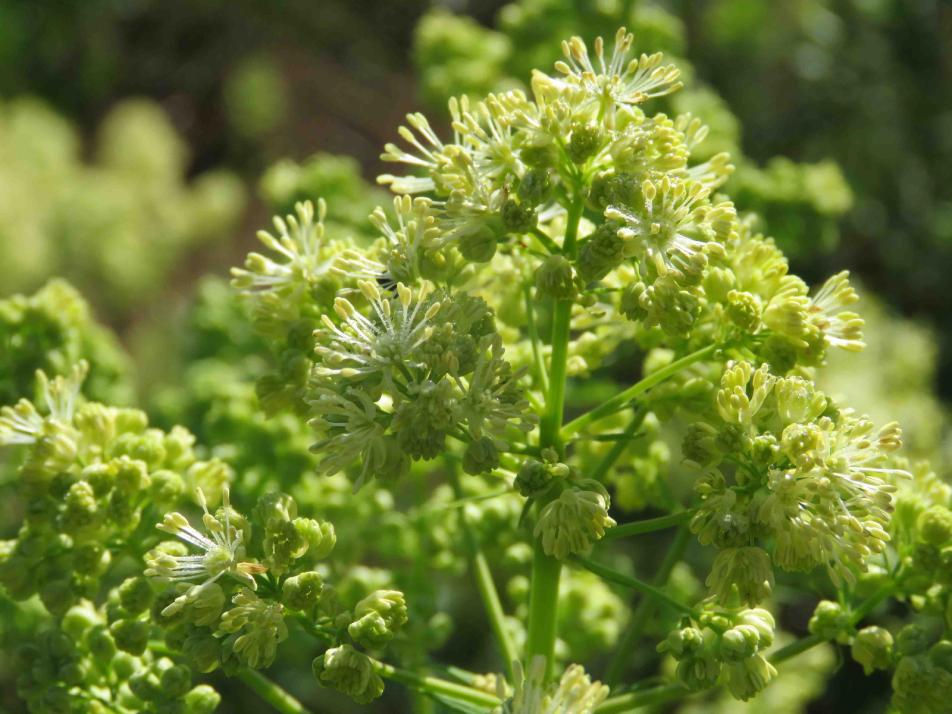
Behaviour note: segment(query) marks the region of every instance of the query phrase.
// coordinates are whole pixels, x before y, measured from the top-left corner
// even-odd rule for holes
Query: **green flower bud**
[[[546,201],[551,192],[551,172],[544,168],[533,168],[527,171],[519,183],[517,194],[523,205],[532,206],[538,206]]]
[[[177,699],[185,696],[191,686],[191,672],[188,667],[181,665],[174,665],[162,670],[160,677],[160,684],[162,688],[164,697],[170,699]]]
[[[118,678],[122,680],[127,680],[137,672],[140,668],[140,661],[135,657],[129,653],[120,651],[112,659],[111,664],[111,668]]]
[[[163,692],[160,680],[158,674],[150,668],[136,673],[128,681],[129,687],[133,694],[141,700],[147,702],[151,702],[163,698]]]
[[[403,401],[394,413],[393,426],[402,449],[413,459],[432,459],[438,456],[444,451],[446,434],[456,423],[457,401],[452,384],[444,378],[437,382],[428,381],[419,385],[413,399]]]
[[[160,470],[150,474],[151,483],[150,490],[154,502],[159,505],[161,510],[167,510],[180,501],[184,495],[186,489],[184,481],[178,473],[168,470]]]
[[[499,466],[499,454],[494,442],[490,437],[485,436],[472,441],[468,444],[463,456],[463,470],[467,473],[473,475],[490,472]]]
[[[761,305],[758,297],[748,292],[732,290],[727,294],[727,302],[726,313],[729,320],[740,329],[746,332],[753,332],[760,326]]]
[[[45,608],[52,614],[57,616],[62,615],[76,602],[77,598],[73,590],[70,580],[63,578],[53,580],[41,584],[38,594]]]
[[[518,472],[513,485],[523,497],[529,498],[541,495],[551,484],[553,476],[547,464],[530,458],[523,463]]]
[[[392,590],[378,590],[364,598],[357,604],[354,613],[356,619],[349,625],[348,632],[355,641],[367,648],[379,648],[387,643],[407,620],[407,610],[404,597],[401,592]]]
[[[325,521],[319,521],[307,518],[297,518],[292,522],[307,546],[307,553],[313,560],[320,560],[329,556],[336,544],[336,533],[332,523]]]
[[[564,257],[560,255],[549,255],[536,270],[535,279],[536,288],[541,294],[558,299],[572,299],[576,293],[576,289],[574,281],[574,274],[571,263]]]
[[[928,653],[929,659],[937,666],[948,672],[952,673],[952,643],[948,640],[941,640],[933,645]]]
[[[631,207],[635,205],[641,190],[641,182],[636,175],[626,172],[617,174],[613,173],[601,173],[593,180],[589,198],[593,204],[603,211],[610,206]]]
[[[809,631],[828,640],[843,642],[845,634],[849,627],[849,617],[840,604],[829,600],[823,600],[818,603],[810,620],[808,626]]]
[[[278,577],[282,576],[290,567],[292,561],[297,557],[304,554],[308,548],[308,544],[301,536],[294,524],[290,521],[270,520],[266,525],[263,538],[264,563],[272,574]]]
[[[478,263],[486,263],[493,258],[497,250],[499,236],[489,225],[481,225],[476,229],[463,234],[458,241],[458,246],[460,253],[466,260]]]
[[[717,443],[717,429],[705,423],[697,422],[689,425],[682,442],[682,451],[684,458],[701,466],[709,466],[714,465],[720,461],[721,453]]]
[[[648,295],[648,288],[644,282],[640,281],[626,285],[622,293],[619,306],[620,311],[630,320],[635,321],[642,321],[646,319],[648,315],[648,311],[646,306],[650,305],[650,298]]]
[[[892,702],[897,711],[907,714],[929,714],[946,711],[952,694],[952,674],[937,666],[925,656],[908,656],[900,659],[897,665],[892,679],[893,697]]]
[[[221,641],[214,637],[205,630],[197,630],[188,634],[180,649],[196,670],[203,673],[214,671],[219,665],[221,653]]]
[[[80,641],[88,630],[100,622],[100,617],[90,604],[84,602],[70,608],[65,614],[61,623],[61,627],[65,633],[69,635],[73,640]]]
[[[587,553],[594,542],[602,538],[607,528],[613,527],[616,523],[608,514],[610,500],[607,491],[597,481],[584,481],[585,486],[590,488],[568,488],[541,510],[533,535],[541,540],[545,554],[564,560],[570,555]]]
[[[119,649],[130,654],[138,656],[144,652],[148,643],[150,631],[149,623],[144,621],[131,619],[120,619],[110,625],[110,631]]]
[[[756,655],[737,662],[731,662],[725,667],[728,688],[734,698],[743,701],[747,701],[764,689],[777,674],[776,669],[760,655]]]
[[[735,593],[742,603],[753,606],[770,596],[774,581],[773,572],[769,555],[764,550],[754,547],[743,547],[739,548],[725,548],[718,553],[706,582],[719,603],[726,605],[732,603]]]
[[[109,662],[115,655],[117,651],[115,642],[107,626],[103,625],[96,625],[89,630],[85,636],[85,642],[86,646],[92,655],[101,662]]]
[[[60,517],[60,525],[64,533],[75,536],[84,533],[97,526],[100,518],[94,491],[91,485],[84,481],[78,481],[72,485],[66,495],[63,512]]]
[[[928,628],[918,623],[910,623],[901,628],[897,634],[895,642],[896,652],[903,657],[917,655],[923,653],[937,641],[939,634],[935,628]]]
[[[531,231],[536,227],[538,219],[535,208],[526,202],[521,204],[510,198],[506,200],[502,207],[501,212],[502,221],[506,230],[511,233],[523,234]]]
[[[891,665],[893,641],[892,635],[886,629],[876,626],[870,626],[858,631],[851,648],[851,654],[854,660],[863,666],[864,672],[868,675],[878,669],[886,669]]]
[[[592,122],[585,124],[577,123],[573,126],[566,150],[569,157],[575,164],[581,164],[597,153],[601,146],[602,140],[602,131],[598,124]]]
[[[763,362],[768,365],[772,374],[784,375],[796,366],[798,357],[795,346],[787,339],[781,336],[772,335],[766,339],[760,355]]]
[[[85,543],[73,549],[73,566],[75,571],[95,575],[99,575],[103,573],[108,566],[111,559],[110,553],[100,543]]]
[[[192,689],[185,695],[184,700],[186,710],[186,714],[212,714],[217,708],[221,701],[220,695],[208,685],[198,685]]]
[[[934,505],[921,513],[917,522],[917,526],[921,539],[931,545],[938,547],[945,545],[952,537],[952,511],[939,505]]]
[[[705,293],[712,302],[725,303],[728,299],[728,295],[734,288],[736,284],[736,279],[734,273],[727,268],[711,267],[705,274],[703,280],[703,287]]]
[[[345,644],[328,650],[313,661],[312,670],[319,683],[333,688],[350,697],[359,704],[369,704],[383,693],[384,683],[374,670],[372,662],[366,655],[355,650],[349,645]]]
[[[612,270],[620,265],[625,256],[624,249],[625,243],[618,235],[618,223],[609,221],[600,225],[588,238],[581,247],[577,264],[578,272],[583,281],[589,282],[603,279]]]
[[[527,166],[537,169],[543,169],[553,167],[558,161],[557,151],[553,143],[541,144],[543,145],[527,146],[521,148],[520,157]]]
[[[137,615],[149,609],[154,599],[154,594],[146,577],[138,576],[127,579],[119,586],[118,590],[121,606],[131,615]]]
[[[323,589],[323,580],[319,572],[310,571],[289,578],[282,584],[282,603],[291,610],[310,611],[319,603]]]

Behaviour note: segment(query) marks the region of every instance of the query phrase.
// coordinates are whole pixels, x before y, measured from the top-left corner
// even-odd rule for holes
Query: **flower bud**
[[[523,234],[531,231],[536,227],[538,218],[534,207],[526,202],[521,204],[510,198],[506,200],[502,207],[501,212],[502,221],[506,230],[511,233]]]
[[[726,605],[732,602],[735,592],[742,603],[753,606],[770,596],[774,581],[770,557],[764,550],[754,547],[742,547],[740,548],[726,548],[720,551],[716,557],[706,584],[720,603]]]
[[[727,294],[727,302],[726,313],[729,320],[740,329],[746,332],[753,332],[760,326],[761,307],[759,299],[752,293],[732,290]]]
[[[212,714],[217,708],[221,701],[221,696],[211,687],[207,685],[198,685],[192,689],[185,695],[184,700],[186,714]]]
[[[617,234],[619,224],[609,221],[600,225],[588,238],[581,247],[577,264],[578,272],[583,281],[590,282],[602,279],[622,262],[624,258],[624,241]]]
[[[893,638],[889,631],[877,626],[870,626],[858,631],[851,648],[851,654],[854,660],[863,666],[864,672],[868,675],[878,669],[886,669],[890,666],[892,657]]]
[[[540,168],[532,168],[527,171],[520,181],[517,191],[518,196],[524,205],[533,206],[537,206],[545,202],[551,192],[551,174],[548,169]]]
[[[514,486],[523,497],[529,498],[537,496],[544,492],[549,486],[553,477],[547,465],[539,461],[530,458],[525,461],[520,468],[514,482]]]
[[[610,500],[607,492],[602,485],[594,481],[585,481],[593,490],[572,487],[565,490],[555,499],[546,505],[539,515],[533,536],[541,539],[543,549],[546,554],[563,560],[571,555],[587,553],[594,542],[602,538],[607,528],[613,527],[616,523],[608,514]]]
[[[383,693],[384,683],[374,670],[373,663],[366,655],[353,649],[350,645],[345,644],[328,650],[312,662],[312,670],[316,679],[322,684],[333,688],[350,697],[359,704],[369,704]]]
[[[600,127],[594,122],[584,124],[578,123],[572,126],[571,135],[566,150],[569,157],[575,164],[582,164],[599,150],[602,140],[602,133]]]
[[[313,609],[320,600],[323,589],[323,580],[318,572],[310,571],[289,578],[282,584],[282,603],[290,609],[308,612]]]
[[[361,600],[355,608],[354,614],[356,618],[348,627],[348,632],[354,640],[365,647],[378,648],[387,643],[407,620],[407,610],[403,593],[393,590],[378,590]]]
[[[494,442],[490,437],[484,436],[469,443],[464,453],[462,463],[463,469],[467,474],[476,475],[483,473],[488,473],[499,466],[499,454]]]
[[[498,234],[489,225],[481,225],[475,229],[467,232],[461,236],[458,242],[458,247],[461,255],[467,260],[478,263],[485,263],[491,260],[497,251],[498,241]]]
[[[307,545],[307,553],[313,560],[320,560],[329,556],[336,544],[336,533],[332,523],[308,518],[295,518],[293,524]]]
[[[823,600],[818,603],[810,620],[808,626],[809,631],[828,640],[842,641],[844,632],[849,628],[849,617],[840,604],[829,600]]]
[[[119,649],[127,653],[138,656],[143,654],[147,646],[150,628],[149,623],[141,620],[127,619],[120,619],[110,625],[110,631]]]
[[[921,538],[928,544],[938,547],[942,546],[952,539],[952,511],[942,506],[933,505],[921,513],[917,522],[917,527]]]
[[[137,615],[149,609],[154,599],[154,594],[148,581],[145,577],[137,576],[138,577],[127,578],[118,588],[120,602],[123,608],[131,615]]]
[[[560,255],[549,255],[536,270],[535,279],[536,288],[541,294],[558,299],[572,299],[576,293],[574,274],[571,263],[564,257]]]

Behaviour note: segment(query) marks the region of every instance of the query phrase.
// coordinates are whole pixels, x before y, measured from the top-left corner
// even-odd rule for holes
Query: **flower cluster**
[[[690,524],[702,543],[721,548],[708,582],[721,603],[729,603],[735,590],[741,601],[754,605],[769,595],[773,579],[771,563],[785,570],[806,571],[824,565],[834,580],[853,582],[871,554],[882,552],[890,536],[886,531],[894,488],[891,476],[902,472],[890,466],[890,454],[900,446],[900,430],[894,422],[877,430],[869,420],[837,407],[808,381],[800,377],[775,377],[765,365],[756,370],[748,361],[728,364],[722,375],[710,421],[695,423],[684,439],[684,454],[706,470],[696,487],[703,503]],[[756,545],[769,539],[774,543],[770,556]]]
[[[761,654],[773,643],[775,622],[769,612],[758,608],[741,610],[731,613],[705,610],[696,622],[672,631],[658,647],[659,652],[670,654],[678,662],[677,676],[690,690],[701,690],[722,681],[736,699],[747,701],[763,689],[777,674],[776,670]]]
[[[597,706],[605,700],[609,693],[609,688],[600,682],[591,680],[582,667],[576,664],[570,665],[564,672],[558,683],[547,685],[545,681],[545,663],[544,658],[539,657],[532,660],[527,672],[523,670],[520,663],[516,663],[516,676],[513,696],[505,701],[503,705],[494,710],[494,714],[593,714]],[[501,682],[498,691],[499,697],[506,700],[506,691]]]

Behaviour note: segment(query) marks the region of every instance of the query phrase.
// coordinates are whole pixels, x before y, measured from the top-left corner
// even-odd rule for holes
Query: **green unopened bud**
[[[104,663],[108,662],[113,658],[117,651],[115,642],[108,628],[104,625],[97,625],[90,629],[85,636],[85,643],[91,654],[98,660]]]
[[[584,124],[578,123],[573,126],[566,150],[569,157],[575,164],[581,164],[600,150],[602,139],[602,131],[598,124],[591,122]]]
[[[610,500],[607,491],[596,481],[584,481],[585,485],[592,488],[568,488],[541,510],[534,532],[534,536],[541,539],[543,549],[546,554],[564,561],[569,555],[587,554],[594,542],[602,538],[607,528],[613,527],[616,523],[608,514]]]
[[[553,167],[558,161],[557,151],[555,145],[551,143],[528,146],[521,148],[520,157],[527,166],[538,169],[543,169]]]
[[[183,654],[188,658],[190,663],[198,672],[207,673],[216,669],[219,665],[221,654],[221,641],[209,634],[207,630],[195,630],[188,635],[181,647]]]
[[[917,525],[920,537],[928,544],[940,547],[946,544],[952,537],[952,511],[942,506],[934,505],[922,512],[918,518]]]
[[[207,685],[198,685],[192,689],[185,695],[184,700],[186,714],[212,714],[217,708],[221,701],[221,696],[211,687]]]
[[[851,654],[854,660],[863,666],[865,674],[869,674],[878,669],[887,669],[891,663],[892,655],[893,639],[889,631],[877,626],[870,626],[858,631],[851,648]]]
[[[110,631],[119,649],[130,654],[138,656],[144,652],[148,643],[149,631],[149,623],[141,620],[127,619],[120,619],[110,625]]]
[[[292,522],[307,545],[307,555],[314,560],[319,560],[327,557],[332,551],[336,544],[336,533],[332,523],[308,518],[297,518]]]
[[[535,283],[538,290],[541,294],[558,299],[572,299],[576,293],[574,274],[571,263],[564,257],[560,255],[549,255],[538,268],[535,275]]]
[[[356,619],[348,626],[348,632],[354,640],[365,647],[378,648],[386,644],[407,620],[407,610],[404,597],[401,592],[392,590],[378,590],[366,597],[357,604],[354,613]]]
[[[149,609],[154,599],[154,594],[146,577],[138,576],[126,579],[119,587],[118,591],[121,605],[130,615],[137,615]]]
[[[191,672],[188,667],[181,665],[174,665],[162,670],[160,677],[160,683],[162,690],[163,696],[168,699],[177,699],[185,696],[191,686]]]
[[[71,486],[65,497],[64,509],[60,518],[60,524],[64,532],[71,535],[80,534],[96,526],[99,520],[99,516],[96,497],[92,486],[84,481],[78,481]]]
[[[617,235],[618,224],[610,221],[600,225],[588,238],[583,244],[580,250],[577,266],[580,277],[586,282],[601,280],[612,270],[621,264],[625,256],[624,251],[624,241]]]
[[[745,332],[753,332],[760,326],[761,306],[759,298],[748,292],[732,290],[727,295],[726,314],[733,324]]]
[[[549,486],[553,477],[547,465],[534,459],[528,459],[520,468],[513,485],[523,497],[529,498],[537,496],[544,492]]]
[[[895,639],[895,650],[902,656],[911,656],[923,653],[937,641],[939,633],[933,628],[929,628],[917,623],[910,623],[900,629]]]
[[[380,696],[384,689],[383,681],[377,674],[369,657],[346,644],[328,650],[312,662],[312,670],[316,679],[322,684],[333,688],[350,697],[359,704],[368,704]]]
[[[535,208],[531,205],[527,203],[519,203],[510,198],[506,200],[501,209],[501,215],[504,227],[508,232],[521,234],[530,232],[536,227],[538,219]]]
[[[928,657],[934,664],[947,672],[952,673],[952,641],[946,640],[941,640],[932,646],[928,653]]]
[[[599,174],[593,181],[588,199],[603,211],[610,206],[623,207],[633,207],[640,193],[641,182],[636,175],[625,172],[620,174],[608,173]]]
[[[823,600],[818,603],[810,620],[808,626],[809,631],[828,640],[834,640],[842,642],[844,638],[844,634],[849,627],[849,617],[840,604],[829,600]]]
[[[636,321],[643,321],[648,315],[647,307],[650,303],[647,286],[643,281],[627,284],[623,290],[619,305],[619,309],[629,320]]]
[[[494,442],[491,438],[484,436],[469,443],[463,456],[463,470],[467,473],[473,475],[490,472],[499,466],[499,454]]]
[[[546,201],[551,191],[551,174],[548,169],[540,168],[534,168],[527,171],[519,183],[517,192],[522,204],[530,206],[538,206]]]
[[[706,423],[698,422],[690,425],[686,432],[682,442],[682,453],[686,459],[701,466],[708,466],[716,464],[721,459],[721,453],[717,446],[718,430]]]
[[[484,263],[490,261],[497,251],[499,235],[488,225],[481,225],[476,229],[463,234],[458,243],[460,254],[467,260],[478,263]]]
[[[312,570],[289,578],[282,584],[282,603],[291,610],[310,611],[319,603],[323,590],[323,580],[320,574]]]

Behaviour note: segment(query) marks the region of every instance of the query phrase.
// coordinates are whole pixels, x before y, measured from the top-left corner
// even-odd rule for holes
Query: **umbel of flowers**
[[[265,248],[233,271],[233,282],[261,339],[271,348],[273,369],[256,381],[257,398],[265,413],[309,421],[316,468],[327,487],[302,478],[291,496],[214,461],[197,461],[188,432],[151,429],[143,412],[84,401],[79,391],[86,364],[61,377],[39,376],[41,404],[24,400],[0,412],[0,444],[22,447],[16,475],[31,500],[22,530],[0,550],[0,582],[16,600],[39,594],[51,627],[23,657],[32,666],[20,689],[37,711],[47,711],[93,687],[118,711],[211,711],[218,695],[192,683],[192,672],[238,675],[283,712],[303,709],[262,675],[294,628],[313,638],[312,680],[367,705],[382,695],[386,678],[465,711],[553,714],[615,712],[716,687],[745,702],[782,675],[782,661],[826,640],[848,645],[866,671],[894,667],[895,701],[904,711],[942,711],[912,694],[928,679],[952,692],[947,564],[952,561],[949,488],[895,456],[901,440],[897,424],[878,425],[820,392],[811,378],[831,349],[862,350],[862,320],[850,309],[858,297],[842,272],[813,291],[789,270],[784,256],[720,190],[733,168],[726,154],[696,159],[708,131],[699,117],[651,113],[651,102],[681,88],[680,71],[657,54],[633,54],[633,37],[621,29],[611,44],[570,39],[553,74],[534,73],[529,94],[517,91],[450,101],[447,132],[414,113],[381,157],[396,168],[379,180],[397,195],[371,217],[380,237],[368,246],[324,230],[328,206],[306,202],[259,236]],[[433,598],[432,585],[366,566],[327,520],[298,514],[298,507],[337,508],[353,539],[367,541],[396,522],[401,530],[386,555],[429,549],[427,564],[469,562],[500,654],[498,677],[457,672],[450,682],[428,668],[438,617],[414,621]],[[585,673],[559,624],[594,625],[560,609],[560,588],[577,598],[583,577],[631,588],[681,617],[658,646],[673,680],[653,689],[608,688]],[[774,650],[776,571],[817,573],[810,591],[827,590],[804,639]],[[570,380],[593,373],[635,349],[645,354],[639,380],[576,414],[565,409]],[[604,542],[676,525],[681,528],[655,586],[632,576],[624,555]],[[639,606],[631,613],[601,590],[598,597],[626,623],[584,634],[621,643],[604,678],[617,686],[653,613]],[[690,536],[715,550],[705,593],[662,589]],[[861,622],[888,596],[905,596],[925,620],[903,635]],[[657,503],[651,488],[667,492],[667,516],[626,523],[620,505]],[[694,488],[679,502],[668,485],[687,476]],[[496,592],[496,568],[509,578],[509,601]],[[667,451],[680,440],[680,460]]]

